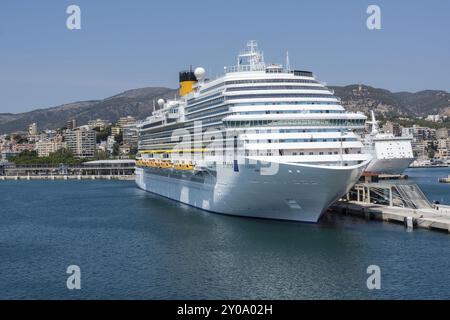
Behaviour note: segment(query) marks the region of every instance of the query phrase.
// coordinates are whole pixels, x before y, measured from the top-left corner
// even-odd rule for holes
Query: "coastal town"
[[[137,139],[136,118],[129,116],[119,119],[114,125],[109,121],[100,119],[92,120],[85,124],[78,126],[75,119],[68,120],[65,127],[54,130],[47,129],[43,130],[39,130],[38,123],[31,123],[26,130],[0,136],[0,154],[1,160],[6,161],[21,155],[24,152],[33,152],[39,157],[47,157],[51,154],[63,149],[67,150],[73,154],[74,158],[83,159],[131,158],[137,151]]]
[[[36,176],[47,177],[62,176],[93,177],[97,176],[108,177],[131,177],[134,171],[134,157],[137,152],[138,137],[135,118],[131,116],[120,117],[117,122],[113,124],[109,121],[100,119],[93,120],[79,126],[74,119],[67,120],[65,127],[54,130],[46,129],[40,131],[37,123],[31,123],[26,130],[0,136],[0,176],[13,175],[17,177],[24,176]]]

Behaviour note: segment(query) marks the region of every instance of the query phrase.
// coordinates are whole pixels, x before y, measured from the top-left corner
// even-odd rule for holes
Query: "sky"
[[[450,90],[450,0],[409,1],[353,0],[339,1],[327,0],[227,1],[203,0],[180,1],[126,0],[52,0],[29,1],[23,0],[2,0],[0,7],[0,113],[16,113],[78,101],[104,98],[130,89],[149,86],[178,87],[178,72],[192,65],[205,67],[210,78],[223,73],[223,67],[235,64],[237,53],[245,47],[247,40],[256,39],[267,63],[284,63],[287,49],[292,68],[313,71],[318,79],[330,85],[344,85],[361,83],[394,91],[418,91],[426,89]],[[81,30],[69,30],[66,26],[67,6],[77,4],[81,10]],[[366,11],[372,3],[381,8],[381,30],[369,30],[365,22],[369,16]]]

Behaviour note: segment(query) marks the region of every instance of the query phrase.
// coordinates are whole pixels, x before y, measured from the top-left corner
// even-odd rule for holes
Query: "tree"
[[[115,135],[114,138],[117,143],[121,144],[123,141],[123,135],[121,134],[117,135]]]
[[[80,164],[88,159],[81,159],[75,158],[73,154],[70,150],[64,149],[60,149],[53,153],[52,153],[47,157],[39,157],[37,151],[30,151],[26,150],[21,153],[17,156],[11,158],[10,161],[16,164],[31,165],[42,164],[55,165],[64,164],[68,165],[75,164]]]
[[[428,153],[428,157],[429,159],[433,159],[435,155],[435,151],[433,150],[429,150]]]
[[[101,130],[98,128],[94,128],[95,131],[97,131],[96,137],[97,143],[100,143],[102,141],[106,141],[108,136],[112,135],[111,134],[111,126],[108,126]]]
[[[17,134],[13,136],[13,139],[19,144],[21,144],[28,143],[28,139],[25,137],[23,137],[19,134]]]
[[[100,150],[96,152],[95,159],[98,160],[105,160],[109,158],[109,156],[107,152]]]
[[[118,142],[116,142],[115,144],[114,142],[112,154],[114,156],[118,156],[120,153],[120,146]]]

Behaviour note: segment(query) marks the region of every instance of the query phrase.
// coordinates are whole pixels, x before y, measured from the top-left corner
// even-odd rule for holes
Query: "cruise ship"
[[[308,222],[316,222],[328,207],[347,192],[359,178],[371,159],[371,155],[364,152],[364,147],[358,134],[364,129],[366,118],[363,114],[346,112],[332,91],[314,77],[310,71],[291,70],[287,54],[286,65],[265,63],[263,53],[258,50],[256,41],[248,41],[246,50],[239,54],[235,66],[224,67],[224,74],[214,79],[207,79],[205,71],[202,67],[180,73],[180,97],[168,100],[159,99],[152,115],[138,124],[139,140],[139,153],[137,158],[136,183],[142,189],[207,211],[231,215]]]
[[[372,154],[373,158],[365,171],[376,174],[384,174],[399,175],[404,172],[414,160],[414,157],[412,147],[412,137],[399,137],[395,136],[391,133],[380,133],[379,130],[378,123],[375,118],[373,110],[371,113],[372,120],[367,122],[372,126],[372,128],[369,134],[365,136],[364,142],[367,152]]]

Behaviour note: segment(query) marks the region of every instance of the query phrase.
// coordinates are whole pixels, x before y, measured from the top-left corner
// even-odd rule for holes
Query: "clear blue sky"
[[[200,0],[181,1],[173,0],[159,1],[53,0],[28,1],[22,0],[3,0],[0,5],[0,112],[21,112],[75,101],[104,98],[128,89],[147,86],[160,86],[177,87],[177,72],[191,65],[205,67],[211,76],[220,73],[225,65],[234,65],[237,53],[249,39],[256,39],[264,51],[267,62],[283,62],[288,49],[292,67],[313,71],[320,80],[332,85],[345,85],[359,82],[396,91],[417,91],[425,89],[439,89],[450,91],[450,1],[442,0],[414,1],[367,1],[363,0],[329,1],[274,0],[270,1]],[[66,7],[71,4],[80,5],[82,12],[82,30],[71,31],[66,28]],[[381,6],[382,30],[368,30],[366,26],[366,9],[371,3]]]

